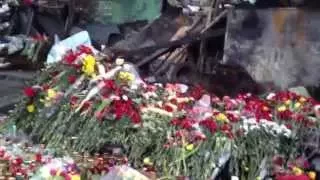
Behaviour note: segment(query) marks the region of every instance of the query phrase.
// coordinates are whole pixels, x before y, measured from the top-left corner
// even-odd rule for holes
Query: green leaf
[[[104,99],[98,107],[96,111],[97,112],[102,111],[105,107],[109,106],[112,101],[108,99]]]

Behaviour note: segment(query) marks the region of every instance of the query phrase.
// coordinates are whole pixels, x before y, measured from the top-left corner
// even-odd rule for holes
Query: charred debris
[[[280,1],[274,0],[257,0],[256,2],[235,0],[162,0],[161,16],[152,21],[140,21],[118,24],[105,24],[95,22],[90,16],[95,10],[93,5],[97,1],[63,0],[47,1],[42,0],[31,3],[15,3],[9,2],[10,11],[1,15],[2,22],[9,22],[10,26],[2,30],[2,41],[8,41],[8,36],[20,36],[24,38],[41,36],[40,41],[34,43],[37,48],[28,54],[34,54],[33,61],[30,61],[30,56],[22,53],[28,44],[23,41],[23,47],[12,53],[8,53],[8,48],[1,48],[1,64],[9,64],[0,68],[5,69],[39,69],[45,61],[47,53],[54,42],[55,35],[62,39],[82,30],[88,31],[95,47],[103,52],[110,59],[121,56],[135,65],[148,82],[179,82],[191,85],[199,84],[218,95],[235,95],[242,92],[251,92],[255,94],[260,94],[268,90],[277,90],[294,86],[310,86],[311,94],[316,94],[316,90],[313,86],[319,85],[319,76],[310,76],[312,85],[296,80],[281,78],[285,81],[289,81],[285,87],[278,87],[273,78],[263,78],[257,79],[253,74],[261,68],[270,69],[276,68],[272,64],[267,67],[257,67],[253,70],[248,68],[257,63],[253,61],[243,63],[231,62],[225,63],[227,46],[235,39],[226,37],[226,33],[232,33],[234,29],[228,29],[229,13],[240,9],[251,12],[265,9],[289,7],[299,9],[314,7],[313,1],[303,0],[284,0]],[[243,20],[242,24],[256,24],[260,22],[256,18],[260,12],[250,13],[249,23]],[[319,68],[319,63],[312,62],[297,74],[310,70],[306,68]],[[247,41],[242,37],[235,37],[240,41]],[[254,31],[250,35],[255,36],[258,32]],[[277,76],[277,72],[273,72],[272,76]]]

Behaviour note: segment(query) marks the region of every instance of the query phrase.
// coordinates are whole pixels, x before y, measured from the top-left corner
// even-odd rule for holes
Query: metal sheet
[[[251,75],[253,79],[260,83],[274,85],[274,87],[283,89],[289,87],[301,85],[306,86],[312,86],[320,83],[320,12],[290,8],[277,8],[275,9],[250,10],[238,9],[229,13],[228,18],[226,38],[225,45],[223,63],[231,65],[240,65]]]

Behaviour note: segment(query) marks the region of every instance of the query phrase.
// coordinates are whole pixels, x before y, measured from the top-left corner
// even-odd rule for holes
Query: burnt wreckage
[[[3,22],[9,22],[9,26],[2,31],[4,41],[9,41],[8,36],[16,37],[22,35],[26,37],[44,34],[49,37],[28,54],[34,54],[36,61],[27,60],[26,55],[22,55],[23,50],[29,48],[28,41],[22,40],[23,47],[10,54],[2,48],[2,64],[9,62],[10,66],[0,67],[8,69],[37,69],[41,67],[51,46],[54,42],[55,35],[62,39],[82,30],[87,30],[91,36],[94,46],[105,53],[109,59],[121,56],[135,64],[143,76],[150,82],[180,82],[192,85],[200,84],[210,91],[220,95],[235,95],[242,92],[262,93],[267,90],[275,90],[284,89],[294,86],[315,86],[319,84],[319,68],[318,54],[317,25],[317,11],[312,11],[294,8],[288,9],[282,9],[277,7],[298,6],[313,6],[313,1],[267,1],[259,0],[253,5],[246,1],[242,1],[176,0],[163,1],[162,6],[161,16],[150,22],[140,21],[133,23],[124,23],[120,25],[97,22],[90,17],[98,1],[77,1],[73,0],[35,1],[31,4],[16,4],[8,0],[3,2],[2,8],[6,3],[10,9],[1,16]],[[12,73],[5,73],[2,79],[12,79]]]

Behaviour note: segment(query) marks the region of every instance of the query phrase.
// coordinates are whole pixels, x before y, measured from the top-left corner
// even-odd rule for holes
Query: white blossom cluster
[[[268,133],[275,136],[283,135],[287,137],[290,137],[291,135],[291,130],[286,127],[285,125],[281,124],[281,125],[275,122],[266,120],[260,120],[260,122],[257,122],[255,118],[248,118],[250,119],[244,118],[242,128],[244,129],[245,133],[246,134],[251,131],[256,130],[264,130]]]

